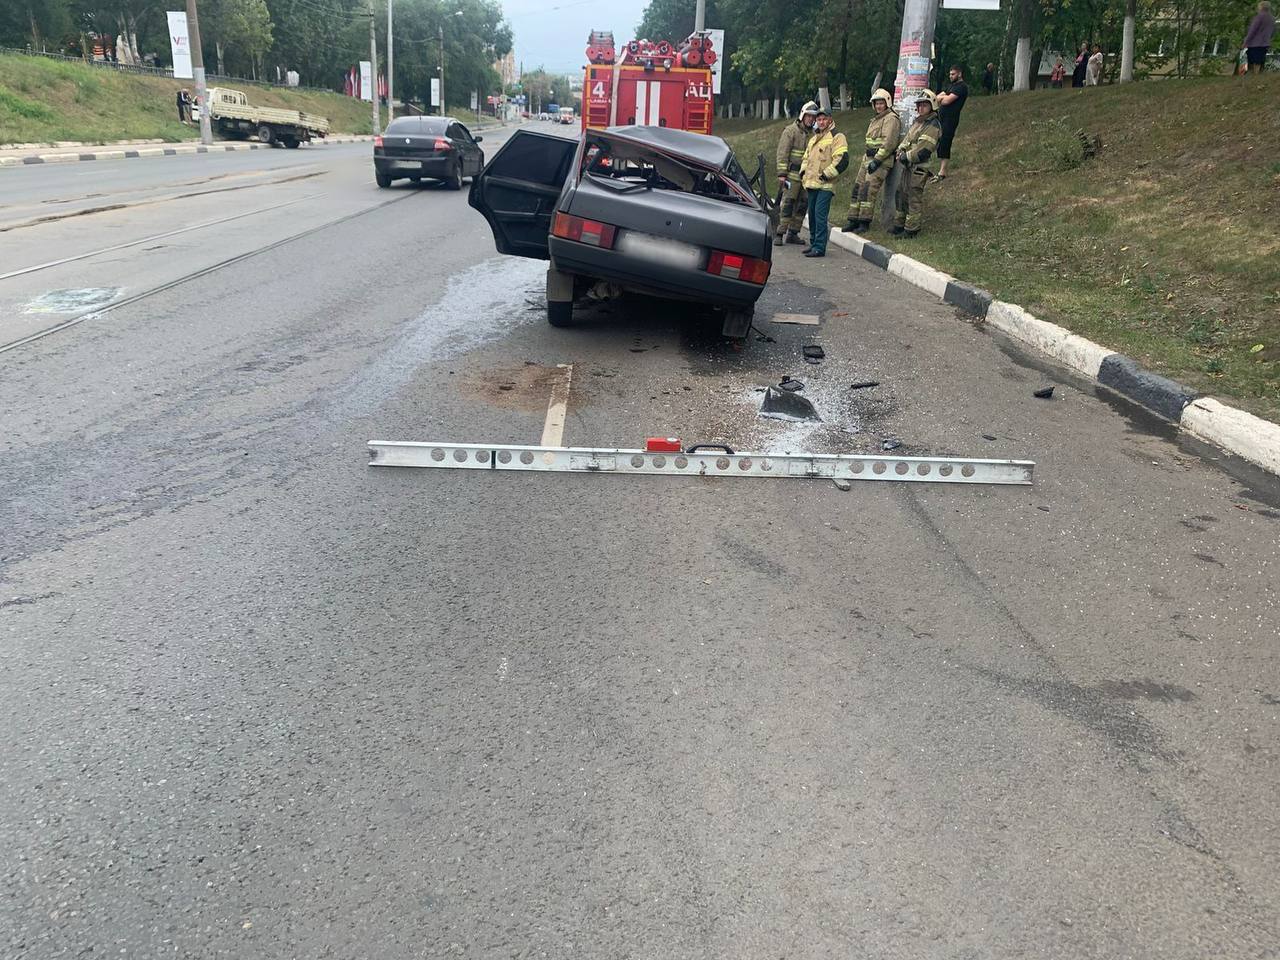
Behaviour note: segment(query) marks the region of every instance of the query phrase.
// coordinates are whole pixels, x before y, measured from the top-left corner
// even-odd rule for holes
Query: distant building
[[[515,57],[514,49],[493,64],[493,68],[499,75],[503,90],[514,84],[519,82],[520,74]]]

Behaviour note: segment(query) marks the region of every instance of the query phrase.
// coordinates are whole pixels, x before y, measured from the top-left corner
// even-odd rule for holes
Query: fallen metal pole
[[[777,454],[742,453],[723,448],[708,451],[656,452],[634,449],[554,447],[490,444],[469,444],[374,440],[368,443],[371,466],[550,472],[580,472],[683,476],[718,476],[833,479],[1031,485],[1034,461],[905,456],[791,453]]]

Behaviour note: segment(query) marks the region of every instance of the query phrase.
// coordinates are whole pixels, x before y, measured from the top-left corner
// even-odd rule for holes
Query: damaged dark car
[[[749,331],[755,304],[768,280],[773,246],[770,215],[726,143],[717,137],[660,127],[625,126],[587,131],[579,141],[526,130],[517,130],[472,184],[468,202],[487,218],[500,253],[548,260],[547,313],[550,324],[563,327],[572,321],[574,299],[591,292],[608,297],[622,291],[705,304],[719,313],[725,336],[742,337]]]

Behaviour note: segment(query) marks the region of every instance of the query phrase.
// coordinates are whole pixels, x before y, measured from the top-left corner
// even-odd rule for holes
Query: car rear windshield
[[[385,132],[389,134],[412,135],[444,135],[448,124],[448,119],[439,117],[403,117],[395,120],[388,126]]]
[[[750,206],[758,206],[753,196],[750,184],[735,161],[731,160],[725,169],[717,171],[668,153],[629,141],[613,138],[591,138],[584,149],[582,173],[591,177],[594,182],[621,192],[650,189],[676,190]]]

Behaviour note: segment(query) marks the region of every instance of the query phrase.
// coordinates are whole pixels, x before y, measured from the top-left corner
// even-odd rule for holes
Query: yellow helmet
[[[932,110],[936,112],[938,108],[937,96],[932,90],[924,89],[914,97],[914,101],[917,105],[921,102],[928,102]]]
[[[888,108],[892,109],[893,103],[892,96],[885,88],[879,88],[874,91],[870,98],[869,102],[873,105],[876,100],[884,100]]]

